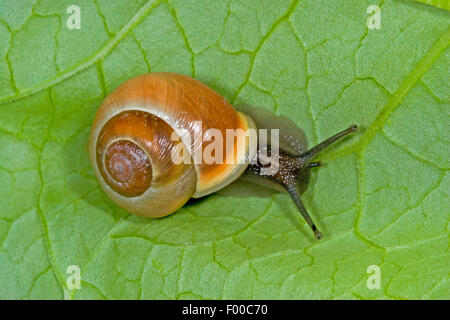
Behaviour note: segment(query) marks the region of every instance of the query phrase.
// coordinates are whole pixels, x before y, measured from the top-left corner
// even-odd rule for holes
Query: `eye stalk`
[[[281,150],[279,158],[279,170],[273,175],[264,175],[262,169],[268,165],[262,165],[260,161],[255,164],[250,164],[246,171],[251,174],[261,176],[274,182],[287,191],[296,205],[299,211],[314,233],[315,238],[319,240],[323,238],[323,235],[316,226],[306,209],[301,199],[301,195],[306,191],[310,178],[311,168],[322,166],[322,162],[318,161],[312,162],[313,158],[323,150],[330,145],[349,134],[358,131],[358,126],[354,124],[346,129],[325,140],[307,151],[298,156],[293,156]]]
[[[304,153],[300,156],[301,159],[309,163],[309,161],[313,158],[324,149],[338,140],[345,136],[358,130],[358,126],[356,124],[352,124],[350,127],[340,132],[320,143],[314,147]]]

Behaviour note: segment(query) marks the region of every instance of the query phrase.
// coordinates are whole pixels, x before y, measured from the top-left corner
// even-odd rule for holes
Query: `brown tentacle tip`
[[[358,131],[358,126],[356,124],[352,124],[349,128],[350,131],[354,132]]]
[[[321,240],[323,238],[323,234],[318,230],[316,230],[318,229],[314,230],[315,239],[317,240]]]

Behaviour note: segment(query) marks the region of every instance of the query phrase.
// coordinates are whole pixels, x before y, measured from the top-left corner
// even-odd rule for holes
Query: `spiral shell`
[[[95,117],[89,143],[89,153],[94,172],[102,188],[118,205],[135,214],[148,217],[161,217],[176,211],[191,197],[199,197],[212,193],[237,179],[249,164],[244,160],[253,158],[255,150],[250,150],[248,142],[243,136],[234,136],[234,144],[223,143],[223,160],[219,163],[173,163],[172,153],[180,140],[190,152],[196,147],[203,151],[208,145],[208,141],[203,141],[197,145],[195,141],[187,140],[184,133],[189,131],[191,138],[200,131],[203,137],[210,128],[218,129],[226,140],[226,129],[240,129],[245,130],[256,127],[249,117],[237,111],[222,97],[214,91],[200,82],[187,76],[169,73],[152,73],[134,78],[123,83],[104,100]],[[234,149],[230,150],[230,144]]]

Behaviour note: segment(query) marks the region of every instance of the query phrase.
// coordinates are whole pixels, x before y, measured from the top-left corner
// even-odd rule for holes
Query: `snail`
[[[251,137],[240,134],[228,135],[230,130],[240,133],[258,129],[258,124],[251,116],[236,110],[219,94],[199,81],[187,76],[173,73],[158,72],[142,75],[126,81],[106,97],[95,116],[89,140],[89,156],[96,177],[105,193],[119,206],[136,215],[154,218],[166,216],[178,210],[191,198],[203,197],[225,187],[241,176],[254,177],[268,184],[274,184],[288,192],[317,239],[322,238],[322,234],[316,227],[302,202],[301,197],[309,183],[311,169],[322,164],[311,160],[323,149],[344,136],[357,130],[357,126],[353,125],[301,154],[283,147],[279,149],[277,170],[272,174],[267,174],[268,161],[261,161],[261,146],[256,143],[260,136]],[[216,140],[210,132],[225,136],[222,147],[210,148]],[[208,151],[215,161],[201,161],[202,157],[195,156]],[[174,154],[181,155],[185,161],[174,161]],[[270,150],[266,155],[271,156]]]

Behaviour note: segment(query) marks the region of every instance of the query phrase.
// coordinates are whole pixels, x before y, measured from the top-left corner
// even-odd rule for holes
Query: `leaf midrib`
[[[164,0],[149,0],[130,20],[101,50],[86,61],[60,75],[55,78],[46,81],[32,88],[26,89],[18,94],[0,98],[0,105],[22,99],[45,90],[61,82],[90,67],[102,59],[112,51],[117,45],[133,28],[137,26],[144,17],[154,8],[160,4]]]

